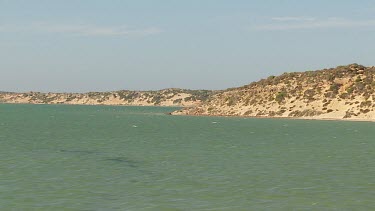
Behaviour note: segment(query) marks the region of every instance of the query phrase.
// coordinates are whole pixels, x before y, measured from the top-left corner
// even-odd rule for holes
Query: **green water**
[[[0,210],[272,210],[375,210],[375,123],[364,122],[313,121],[274,119],[259,119],[208,117],[189,117],[164,115],[177,108],[42,105],[0,105]]]

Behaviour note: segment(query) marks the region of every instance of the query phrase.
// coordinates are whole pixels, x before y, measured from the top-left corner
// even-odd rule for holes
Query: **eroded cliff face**
[[[366,67],[356,64],[346,65],[334,68],[314,71],[285,73],[277,77],[271,76],[266,79],[261,80],[242,87],[230,89],[216,94],[212,96],[205,102],[193,108],[188,108],[172,113],[175,115],[212,115],[235,116],[268,117],[284,117],[297,118],[320,119],[342,119],[375,120],[375,67]]]
[[[7,103],[17,103],[40,104],[69,104],[92,105],[123,105],[146,106],[194,106],[199,104],[215,92],[206,90],[196,90],[174,89],[163,89],[165,90],[153,91],[125,91],[103,92],[75,93],[42,93],[38,92],[18,93],[0,92],[0,102]]]

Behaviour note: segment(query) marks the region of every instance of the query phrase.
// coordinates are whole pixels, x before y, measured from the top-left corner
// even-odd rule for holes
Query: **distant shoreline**
[[[0,104],[15,105],[55,105],[74,106],[109,106],[128,107],[156,107],[175,108],[188,108],[188,106],[167,105],[137,105],[119,104],[76,104],[58,103],[22,103],[4,102],[0,102]]]
[[[18,93],[0,92],[0,102],[6,103],[39,104],[62,104],[85,105],[98,105],[143,106],[148,106],[189,107],[198,105],[204,101],[213,94],[219,91],[202,90],[172,89],[165,89],[157,91],[131,91],[125,90],[106,92],[71,93],[46,93],[36,92]]]

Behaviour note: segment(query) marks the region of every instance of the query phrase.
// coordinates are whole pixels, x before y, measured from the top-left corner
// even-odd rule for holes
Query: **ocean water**
[[[375,122],[358,122],[236,118],[171,116],[164,114],[178,108],[144,107],[42,105],[12,105],[2,104],[0,108],[0,210],[191,210],[375,210]]]

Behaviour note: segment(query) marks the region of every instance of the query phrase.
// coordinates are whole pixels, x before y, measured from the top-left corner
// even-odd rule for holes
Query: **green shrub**
[[[284,91],[279,92],[277,93],[275,98],[276,102],[280,103],[285,100],[286,96],[287,98],[287,93]]]

